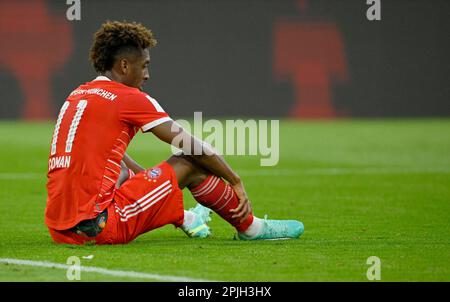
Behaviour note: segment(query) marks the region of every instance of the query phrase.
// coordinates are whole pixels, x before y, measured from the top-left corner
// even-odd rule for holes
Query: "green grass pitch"
[[[299,240],[252,242],[234,241],[232,228],[214,214],[211,224],[213,237],[205,239],[190,239],[172,226],[167,226],[141,236],[128,245],[106,246],[77,246],[57,245],[52,242],[43,221],[46,198],[45,184],[48,152],[54,123],[34,123],[0,122],[1,161],[0,168],[0,257],[66,264],[67,257],[79,256],[82,265],[113,270],[221,281],[367,281],[367,257],[376,256],[381,260],[381,281],[450,281],[450,119],[424,119],[420,120],[349,120],[306,122],[282,121],[280,125],[280,161],[276,167],[259,167],[259,157],[228,156],[228,160],[243,179],[257,216],[268,214],[269,218],[298,219],[304,222],[305,232]],[[67,281],[65,269],[37,267],[0,263],[0,281]],[[167,158],[171,149],[156,140],[151,134],[139,134],[130,146],[128,152],[142,164],[149,167]],[[81,281],[152,281],[138,277],[117,277],[96,272],[81,271]],[[192,207],[195,200],[185,191],[185,206]],[[95,256],[91,260],[80,258],[88,255]]]

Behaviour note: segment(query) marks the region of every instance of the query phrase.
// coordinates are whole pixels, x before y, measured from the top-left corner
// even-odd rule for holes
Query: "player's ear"
[[[130,65],[127,59],[123,58],[121,59],[120,60],[120,69],[122,74],[124,75],[128,74],[130,66]]]

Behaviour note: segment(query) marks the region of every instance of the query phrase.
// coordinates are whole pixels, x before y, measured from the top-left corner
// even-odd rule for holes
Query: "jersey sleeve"
[[[119,115],[121,120],[128,123],[141,128],[142,132],[145,132],[167,121],[172,120],[155,99],[146,94],[142,93],[143,94],[135,94],[127,96],[121,103],[119,107]]]

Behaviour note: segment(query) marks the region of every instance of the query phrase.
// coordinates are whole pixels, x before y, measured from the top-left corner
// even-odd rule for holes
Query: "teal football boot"
[[[302,222],[294,220],[268,220],[266,215],[264,219],[262,230],[256,236],[250,237],[242,233],[237,233],[234,239],[243,240],[277,240],[297,238],[303,234],[304,230],[304,226]]]
[[[210,215],[212,210],[201,205],[202,204],[197,204],[197,206],[188,210],[188,211],[193,213],[196,217],[193,222],[189,225],[185,227],[180,227],[189,237],[194,238],[208,238],[211,234],[211,230],[207,224],[211,219]]]

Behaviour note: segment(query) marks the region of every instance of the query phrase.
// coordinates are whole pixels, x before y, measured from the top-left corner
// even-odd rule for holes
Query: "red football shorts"
[[[127,243],[133,240],[138,236],[149,231],[163,226],[169,224],[173,224],[178,227],[183,223],[184,216],[183,197],[182,191],[179,189],[177,179],[173,169],[167,162],[164,162],[154,167],[141,172],[135,175],[123,183],[120,188],[116,190],[113,201],[108,207],[108,217],[105,228],[95,237],[86,237],[75,233],[69,230],[61,231],[49,229],[53,240],[59,243],[76,244],[83,244],[87,242],[94,241],[98,244],[120,244]]]

